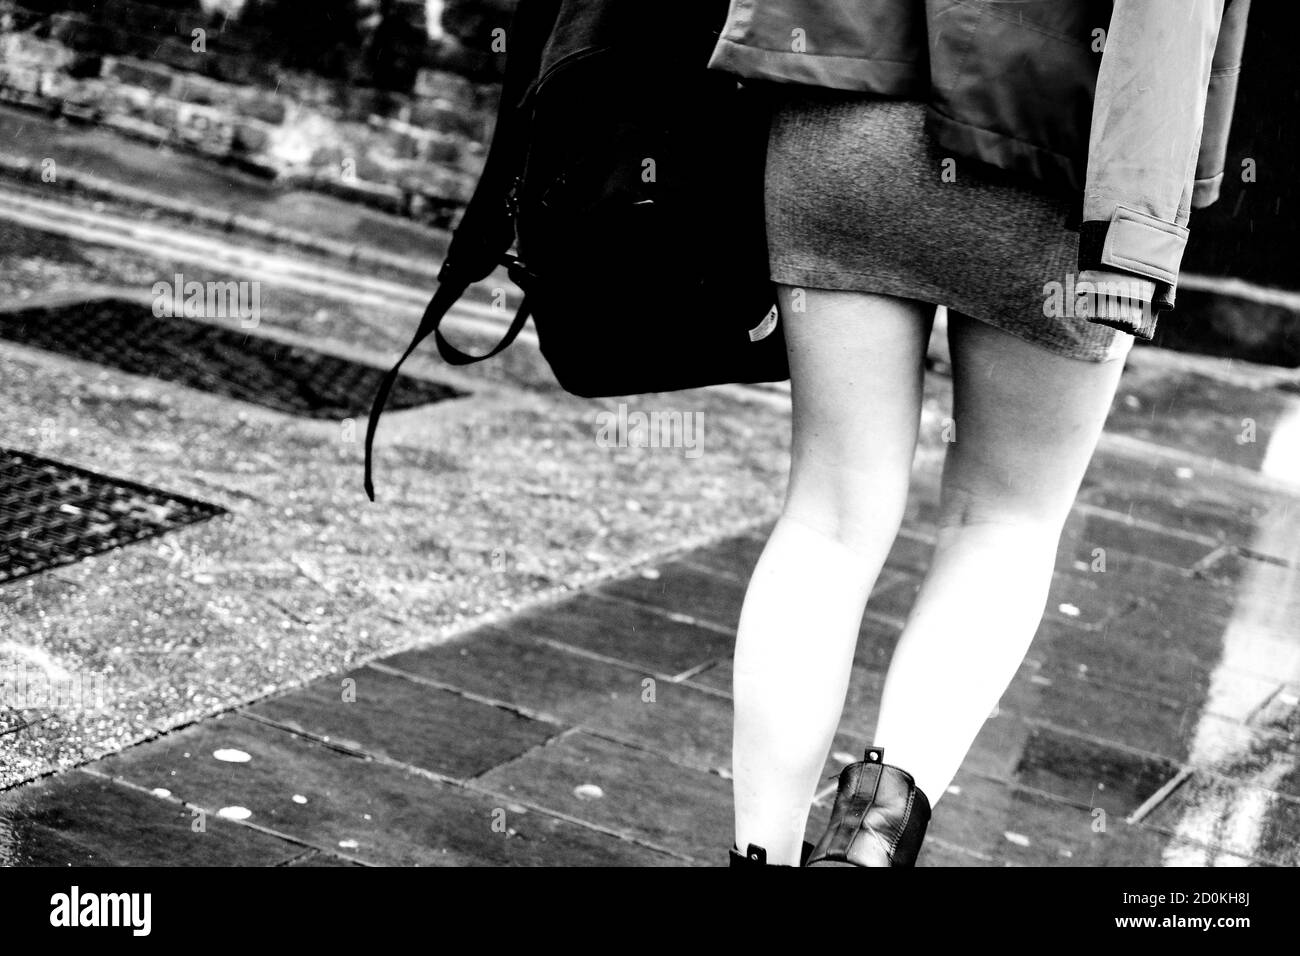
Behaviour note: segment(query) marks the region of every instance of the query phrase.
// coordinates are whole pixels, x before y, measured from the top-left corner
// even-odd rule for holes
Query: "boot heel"
[[[729,852],[729,867],[757,867],[768,866],[766,849],[750,843],[746,853],[742,855],[734,846]],[[814,846],[811,843],[803,842],[799,867],[805,866]]]
[[[899,768],[884,764],[884,748],[869,747],[862,762],[847,765],[842,771],[828,829],[817,843],[807,862],[808,866],[846,865],[863,867],[914,866],[931,816],[930,803],[909,774]]]

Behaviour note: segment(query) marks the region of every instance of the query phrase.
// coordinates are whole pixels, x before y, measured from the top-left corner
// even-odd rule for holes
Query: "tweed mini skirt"
[[[942,305],[1064,356],[1095,362],[1124,358],[1133,344],[1133,336],[1073,315],[1068,299],[1077,265],[1078,232],[1069,228],[1070,201],[1001,172],[980,170],[978,162],[942,154],[925,131],[926,104],[788,85],[772,91],[774,109],[768,147],[765,200],[771,276],[775,282],[791,286],[887,294]]]

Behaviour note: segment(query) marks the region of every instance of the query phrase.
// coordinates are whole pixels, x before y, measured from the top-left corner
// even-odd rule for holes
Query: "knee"
[[[978,527],[999,528],[1026,533],[1050,534],[1058,538],[1068,515],[1071,503],[1054,501],[1042,493],[1041,489],[1019,488],[1010,483],[985,486],[949,482],[943,485],[937,523],[940,532],[954,532]]]
[[[876,485],[870,488],[821,486],[816,488],[792,483],[782,514],[810,528],[840,545],[865,556],[875,556],[888,547],[898,532],[906,509],[907,485],[905,481],[892,489]]]

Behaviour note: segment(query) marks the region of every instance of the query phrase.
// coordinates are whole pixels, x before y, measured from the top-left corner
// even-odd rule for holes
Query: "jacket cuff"
[[[1081,227],[1079,269],[1114,269],[1135,274],[1172,286],[1176,285],[1182,257],[1189,235],[1187,228],[1138,211],[1119,204],[1115,209],[1109,222],[1085,221]]]
[[[1085,270],[1079,274],[1075,292],[1080,298],[1077,314],[1084,316],[1092,323],[1111,327],[1145,340],[1151,340],[1155,333],[1158,313],[1157,304],[1159,284],[1149,279],[1115,271]]]
[[[1154,314],[1173,308],[1175,303],[1177,280],[1189,233],[1187,228],[1122,205],[1117,205],[1109,221],[1086,220],[1080,225],[1079,271],[1120,272],[1142,277],[1156,283],[1152,302]]]

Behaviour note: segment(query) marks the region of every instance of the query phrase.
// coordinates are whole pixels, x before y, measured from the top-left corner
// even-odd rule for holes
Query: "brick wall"
[[[445,2],[442,29],[433,31],[420,66],[406,90],[380,90],[347,79],[270,66],[252,53],[266,40],[231,25],[126,0],[108,0],[100,15],[110,14],[119,24],[107,33],[95,32],[102,20],[66,10],[44,14],[8,0],[0,0],[0,100],[81,122],[104,125],[133,137],[202,153],[299,188],[316,188],[445,226],[468,199],[480,171],[498,97],[495,80],[502,58],[490,51],[491,31],[507,20],[513,1]],[[194,29],[206,29],[200,44],[191,36]]]

